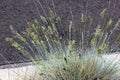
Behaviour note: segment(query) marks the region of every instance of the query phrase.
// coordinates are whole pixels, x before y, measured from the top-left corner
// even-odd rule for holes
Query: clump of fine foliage
[[[67,53],[69,54],[62,56],[64,55],[54,56],[50,56],[47,61],[40,61],[38,65],[39,66],[41,67],[40,71],[40,75],[46,80],[111,80],[116,79],[117,76],[113,74],[116,74],[117,71],[118,73],[119,67],[116,63],[113,63],[114,61],[109,62],[105,61],[105,60],[101,55],[95,54],[98,53],[94,50],[91,51],[87,52],[80,56],[77,54],[76,53],[76,52],[72,54]]]
[[[107,30],[112,24],[112,19],[109,19],[109,21],[103,27],[100,25],[97,26],[92,34],[92,36],[85,42],[86,35],[87,37],[86,31],[83,30],[84,27],[79,27],[81,29],[80,36],[80,41],[79,41],[72,37],[72,35],[76,34],[72,32],[73,28],[72,30],[73,25],[71,20],[70,22],[70,26],[69,24],[68,29],[66,32],[62,31],[63,27],[62,26],[62,21],[60,17],[54,17],[54,11],[53,13],[51,9],[50,12],[50,17],[46,18],[42,15],[41,18],[42,22],[40,23],[35,18],[34,23],[30,22],[27,23],[29,27],[24,31],[20,33],[18,33],[11,25],[10,28],[14,36],[13,38],[6,38],[7,41],[11,43],[14,47],[20,51],[23,55],[31,60],[38,70],[38,75],[46,80],[111,80],[116,79],[117,76],[113,74],[116,74],[119,70],[120,72],[119,66],[113,61],[106,61],[104,57],[103,59],[103,54],[112,51],[110,50],[109,39],[110,39]],[[88,19],[89,25],[93,24],[93,20],[92,16],[89,15],[87,19]],[[84,14],[82,14],[80,21],[80,26],[81,26],[85,23],[84,19]],[[115,30],[118,26],[118,24],[116,24],[114,28],[110,31],[110,34],[112,34],[114,29]],[[103,13],[104,9],[100,14],[100,17],[103,18],[105,13]],[[40,78],[33,78],[33,80],[40,80]],[[116,39],[117,41],[119,40],[119,36],[118,34]],[[65,33],[63,37],[62,33]],[[118,45],[115,46],[118,47]]]

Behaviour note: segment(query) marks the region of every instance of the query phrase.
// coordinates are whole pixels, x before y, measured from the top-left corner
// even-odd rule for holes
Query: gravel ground
[[[48,14],[48,6],[52,8],[54,7],[55,8],[54,10],[58,16],[59,15],[62,18],[64,27],[64,30],[66,30],[66,26],[68,26],[69,20],[73,19],[74,26],[78,26],[79,28],[79,20],[81,16],[81,12],[82,13],[90,14],[94,19],[94,24],[90,25],[93,27],[87,28],[87,30],[95,29],[93,28],[96,27],[97,24],[105,23],[108,19],[108,18],[112,18],[115,22],[116,21],[120,18],[120,13],[119,15],[120,9],[120,0],[62,0],[64,1],[58,0],[53,0],[54,1],[54,5],[53,6],[52,0],[41,0],[40,1],[43,6],[44,10],[41,9],[43,8],[39,5],[38,4],[38,2],[35,2],[36,4],[37,5],[35,6],[34,1],[38,1],[36,0],[0,0],[0,65],[11,63],[19,63],[23,62],[28,61],[21,53],[14,48],[9,45],[5,40],[5,37],[9,37],[12,35],[9,28],[9,25],[13,25],[14,28],[20,32],[24,30],[27,27],[26,22],[28,21],[32,21],[36,18],[39,19],[39,14],[45,16],[44,9]],[[98,18],[99,14],[97,14],[105,8],[108,8],[105,19],[102,21]],[[117,29],[115,32],[115,34],[119,34],[120,30],[120,29]],[[37,9],[36,6],[38,6],[39,6],[37,11]],[[71,16],[71,12],[72,10],[72,15],[74,16]],[[70,12],[70,8],[71,6],[71,10]],[[39,9],[39,13],[38,11]],[[113,23],[115,23],[114,21]],[[112,25],[111,27],[113,27]],[[113,34],[112,36],[114,36]],[[45,2],[46,1],[48,2]]]

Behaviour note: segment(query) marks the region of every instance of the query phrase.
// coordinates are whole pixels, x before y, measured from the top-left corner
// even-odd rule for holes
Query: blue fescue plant
[[[65,32],[62,31],[62,21],[60,17],[54,17],[54,13],[50,8],[50,17],[46,18],[42,15],[41,18],[42,22],[40,24],[36,18],[32,24],[32,22],[28,22],[28,28],[24,31],[20,33],[18,33],[11,25],[10,28],[14,36],[13,38],[6,38],[6,41],[10,42],[12,46],[13,46],[17,49],[27,58],[31,60],[38,70],[38,75],[41,77],[35,78],[36,79],[32,78],[34,80],[39,80],[42,78],[45,80],[116,80],[117,76],[113,74],[115,74],[119,71],[120,71],[118,63],[114,63],[114,61],[106,61],[104,57],[103,58],[103,54],[110,52],[110,46],[108,40],[110,39],[107,30],[112,24],[113,23],[112,19],[108,19],[110,20],[105,24],[104,28],[100,25],[97,26],[92,34],[92,35],[85,43],[85,39],[87,35],[85,30],[79,33],[80,41],[77,40],[71,37],[74,33],[72,31],[73,24],[71,20],[69,25],[68,28],[67,32],[64,37],[60,34]],[[89,23],[88,25],[94,24],[93,22],[93,18],[90,16],[87,17]],[[82,25],[85,23],[84,19],[84,15],[83,13],[80,20],[80,24]],[[110,32],[111,35],[118,26],[118,24],[120,21],[118,21],[115,26]],[[104,9],[100,14],[100,18],[104,18],[104,16],[106,9]],[[80,27],[81,30],[83,30],[83,27]],[[118,41],[119,37],[117,37]]]

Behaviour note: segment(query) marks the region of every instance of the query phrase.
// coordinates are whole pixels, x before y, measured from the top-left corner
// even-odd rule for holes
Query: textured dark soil
[[[45,16],[45,15],[44,11],[45,10],[46,13],[48,13],[48,6],[52,8],[56,13],[58,15],[62,18],[63,24],[65,28],[69,23],[69,19],[70,21],[72,19],[74,23],[74,26],[79,26],[79,20],[81,16],[81,13],[89,14],[89,15],[93,16],[94,20],[94,24],[92,24],[92,28],[93,28],[97,26],[97,24],[102,24],[109,20],[107,19],[110,18],[115,22],[112,23],[116,24],[115,23],[120,17],[120,0],[53,0],[54,1],[54,5],[51,0],[40,0],[41,4],[40,6],[36,1],[38,0],[0,0],[0,65],[5,64],[12,63],[28,61],[28,60],[24,58],[22,54],[14,48],[9,45],[11,44],[9,44],[5,41],[5,37],[9,37],[12,35],[10,31],[9,26],[12,25],[18,32],[22,31],[27,27],[26,22],[28,21],[32,21],[37,18],[38,20],[39,18],[39,14]],[[99,12],[103,10],[104,8],[108,8],[105,19],[102,21],[101,22],[98,16],[99,16]],[[119,34],[120,32],[120,26],[115,32],[115,34]],[[71,12],[72,11],[73,18],[71,15]],[[71,7],[71,11],[70,11],[70,7]],[[115,26],[111,26],[111,28],[113,27]],[[42,4],[42,8],[41,6]],[[38,10],[37,8],[38,6]],[[44,8],[44,10],[42,9]],[[112,36],[114,36],[113,34]]]

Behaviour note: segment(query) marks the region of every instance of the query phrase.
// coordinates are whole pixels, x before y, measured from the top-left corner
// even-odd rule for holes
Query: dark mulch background
[[[5,40],[5,37],[7,37],[11,36],[11,31],[10,33],[9,25],[13,25],[13,26],[18,32],[22,31],[27,27],[26,22],[28,21],[32,21],[36,18],[39,19],[39,14],[45,16],[45,14],[40,5],[39,5],[34,1],[38,1],[36,0],[0,0],[0,65],[4,64],[8,64],[8,60],[10,63],[19,62],[29,61],[23,57],[21,53],[14,48],[9,45]],[[52,8],[54,5],[54,8],[53,8],[57,15],[58,15],[62,18],[64,27],[68,26],[69,20],[73,19],[74,25],[75,26],[79,26],[79,20],[81,16],[81,13],[85,13],[88,14],[94,17],[94,24],[92,24],[93,28],[97,26],[97,24],[105,23],[108,19],[108,18],[112,18],[114,20],[114,24],[120,17],[120,0],[54,0],[54,4],[53,6],[52,0],[40,0],[40,1],[43,6],[43,7],[46,11],[47,14],[48,12],[48,6]],[[103,10],[104,8],[108,8],[105,19],[102,21],[101,22],[98,16],[99,16],[99,12]],[[119,28],[115,31],[115,35],[116,34],[120,33],[120,28]],[[70,6],[71,7],[72,15],[73,13],[73,18],[72,18],[70,10]],[[37,6],[39,6],[37,11],[36,6]],[[115,26],[110,26],[113,27]],[[36,5],[35,7],[35,3]],[[87,9],[87,13],[86,12]],[[46,1],[48,2],[45,2]],[[38,11],[39,10],[39,13]]]

